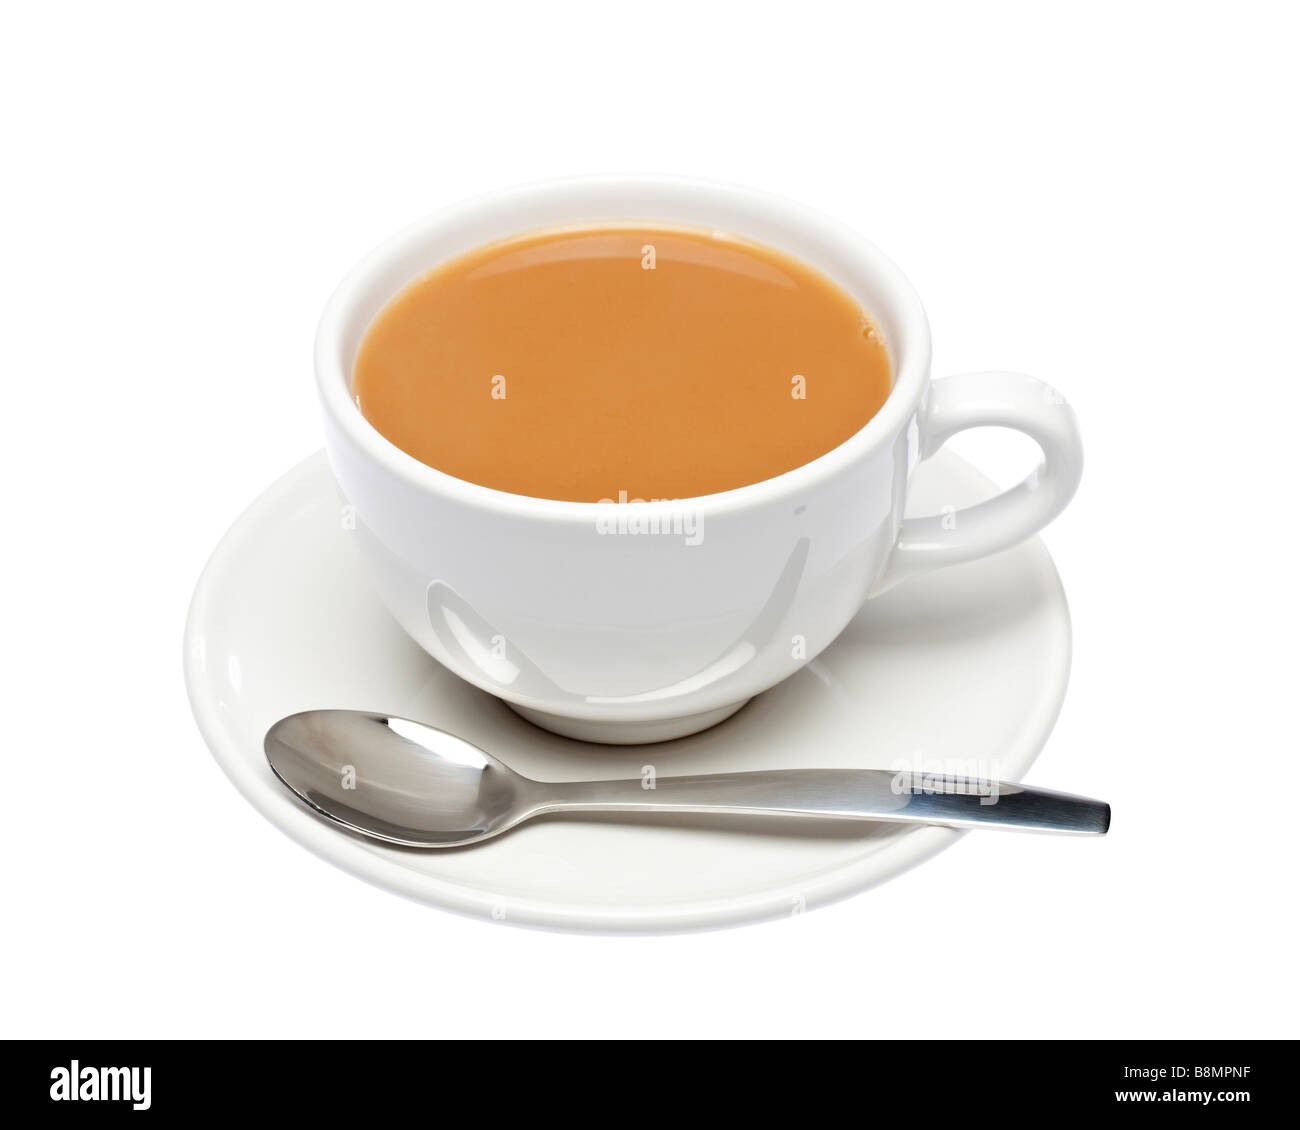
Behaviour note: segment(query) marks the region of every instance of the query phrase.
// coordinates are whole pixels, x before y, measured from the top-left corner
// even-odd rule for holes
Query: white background
[[[394,4],[7,6],[0,20],[0,308],[3,312],[4,685],[0,1034],[7,1036],[1296,1036],[1295,772],[1297,439],[1300,276],[1297,25],[1288,9],[1247,4],[997,5]],[[852,223],[903,266],[927,302],[938,374],[993,367],[1037,373],[1058,385],[1079,412],[1089,461],[1080,494],[1047,535],[1070,598],[1077,636],[1072,684],[1061,720],[1029,780],[1111,800],[1114,833],[1098,842],[978,834],[888,886],[786,922],[677,938],[604,938],[540,933],[454,917],[394,897],[326,866],[261,819],[224,779],[193,726],[182,683],[180,636],[190,590],[215,542],[253,496],[320,444],[310,365],[315,319],[352,261],[403,223],[466,195],[540,177],[598,171],[662,171],[718,177],[788,194]],[[1000,433],[958,445],[1003,483],[1021,475],[1032,453]]]

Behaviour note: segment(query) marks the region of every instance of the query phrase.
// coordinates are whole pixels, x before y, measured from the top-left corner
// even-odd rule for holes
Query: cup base
[[[508,706],[525,719],[542,728],[565,737],[587,742],[616,745],[648,744],[672,740],[703,731],[729,718],[747,703],[747,699],[723,707],[682,717],[650,721],[633,721],[615,722],[580,719],[540,711],[507,702]]]

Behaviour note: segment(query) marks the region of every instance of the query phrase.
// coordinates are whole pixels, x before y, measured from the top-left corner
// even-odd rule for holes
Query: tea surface
[[[676,226],[612,224],[540,230],[485,246],[442,264],[404,289],[381,311],[365,335],[354,366],[353,393],[362,413],[383,436],[416,459],[463,480],[515,494],[583,502],[694,497],[756,483],[810,462],[847,440],[876,414],[892,388],[889,356],[866,311],[826,276],[782,252],[724,233]]]

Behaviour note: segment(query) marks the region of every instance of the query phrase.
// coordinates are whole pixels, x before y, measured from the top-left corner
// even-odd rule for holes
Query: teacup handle
[[[930,458],[947,440],[960,431],[983,426],[1007,427],[1025,433],[1039,445],[1045,458],[1024,481],[984,503],[932,516],[905,519],[885,571],[872,591],[872,596],[923,572],[980,558],[1004,550],[1030,537],[1056,517],[1072,498],[1080,481],[1083,460],[1081,441],[1075,415],[1062,396],[1047,383],[1018,373],[981,372],[949,377],[933,382],[918,417],[920,459]]]

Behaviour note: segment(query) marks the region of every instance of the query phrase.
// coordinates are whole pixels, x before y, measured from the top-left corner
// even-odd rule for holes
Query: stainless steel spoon
[[[1009,830],[1101,835],[1109,829],[1110,809],[1104,802],[1018,785],[956,777],[914,777],[881,769],[804,769],[580,782],[541,782],[523,776],[469,742],[419,722],[358,711],[314,710],[287,716],[269,729],[263,747],[273,771],[295,795],[319,813],[363,835],[399,845],[426,848],[453,847],[477,843],[545,812],[675,812],[867,820]]]

